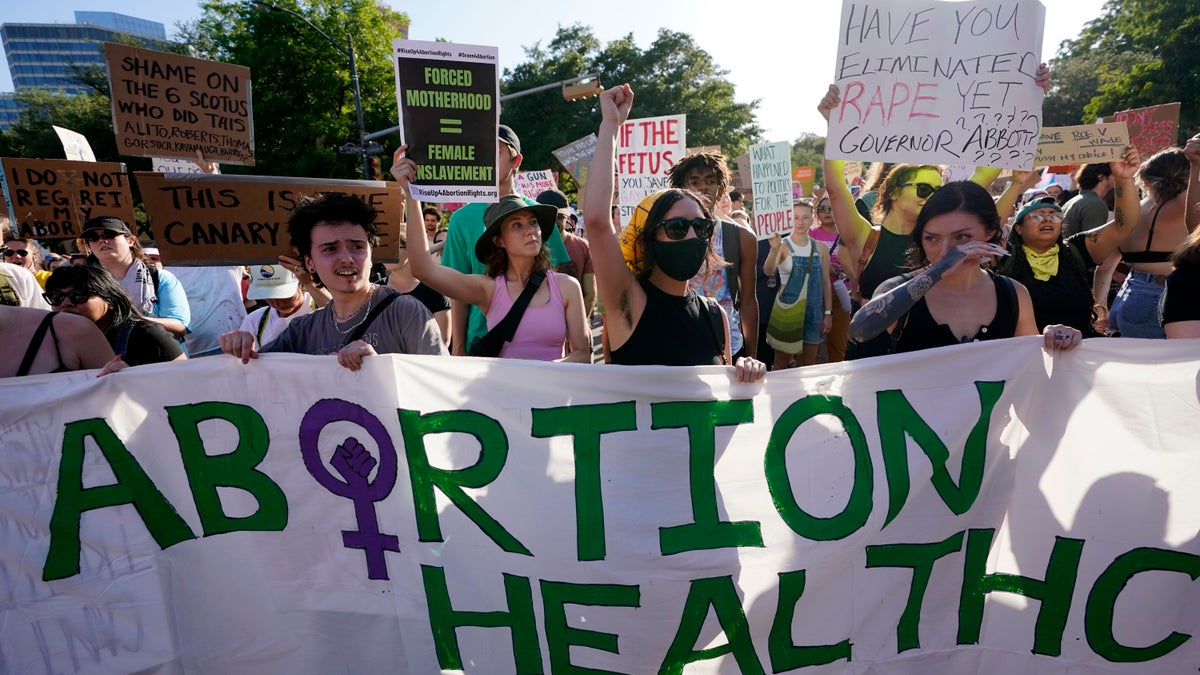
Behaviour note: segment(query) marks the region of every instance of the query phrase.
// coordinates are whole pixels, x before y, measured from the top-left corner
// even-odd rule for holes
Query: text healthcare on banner
[[[641,199],[655,192],[670,187],[666,172],[674,163],[683,157],[686,149],[686,114],[627,120],[619,130],[616,157],[616,167],[618,182],[618,198],[622,222],[628,222]]]
[[[131,226],[135,226],[134,211],[126,165],[122,163],[95,162],[17,158],[0,158],[0,187],[13,221],[13,229],[19,236],[43,239],[70,239],[79,237],[84,223],[92,217],[102,215],[116,216]]]
[[[251,70],[242,66],[112,43],[104,43],[104,49],[112,101],[113,122],[119,151],[123,155],[195,158],[199,151],[207,161],[254,166],[254,148]]]
[[[1193,673],[1200,658],[1200,581],[1200,454],[1195,446],[1200,358],[1188,341],[1087,341],[1078,351],[1051,357],[1032,336],[775,373],[758,385],[737,384],[724,368],[616,367],[410,356],[372,356],[358,373],[341,369],[333,358],[269,354],[246,365],[229,356],[138,367],[98,379],[90,372],[0,380],[0,661],[8,672],[437,673],[666,672],[723,673]]]
[[[754,227],[757,239],[762,240],[777,234],[782,235],[791,232],[794,226],[794,212],[792,204],[792,178],[790,145],[786,142],[753,144],[749,149],[754,205]]]
[[[411,185],[413,196],[419,200],[440,203],[496,201],[498,197],[497,131],[499,115],[498,49],[494,47],[395,39],[393,43],[401,142],[408,144],[407,156],[418,164],[417,178]]]
[[[869,3],[844,0],[839,28],[839,48],[834,76],[842,101],[831,113],[826,148],[826,158],[916,163],[981,165],[1018,169],[1031,169],[1041,124],[1042,91],[1034,82],[1039,63],[1046,8],[1036,0],[985,0],[961,2],[890,0]]]

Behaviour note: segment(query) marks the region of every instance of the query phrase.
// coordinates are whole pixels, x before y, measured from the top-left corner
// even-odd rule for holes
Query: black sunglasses
[[[916,189],[916,194],[919,198],[926,199],[933,195],[940,187],[925,183],[910,183],[900,183],[900,187],[914,186]]]
[[[30,251],[26,249],[16,250],[18,249],[0,248],[0,253],[5,257],[18,256],[22,258],[29,257]]]
[[[706,240],[711,237],[715,227],[714,220],[700,218],[694,219],[672,218],[661,222],[660,225],[670,240],[681,240],[685,238],[689,229],[694,230],[697,237]]]
[[[102,231],[92,231],[84,234],[83,239],[87,242],[95,242],[101,240],[112,240],[119,236],[122,233],[110,230],[104,230]]]
[[[87,302],[93,294],[87,291],[81,290],[73,290],[65,292],[56,290],[43,293],[43,298],[52,306],[57,307],[61,305],[64,299],[69,299],[73,305],[81,305]]]

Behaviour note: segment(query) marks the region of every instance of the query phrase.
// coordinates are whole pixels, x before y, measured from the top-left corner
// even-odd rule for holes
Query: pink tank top
[[[526,309],[511,341],[505,344],[499,353],[500,358],[509,358],[548,361],[563,358],[567,332],[565,308],[554,271],[547,270],[543,284],[548,285],[551,297],[545,304],[537,305],[532,302]],[[494,291],[486,318],[489,330],[504,319],[516,299],[508,293],[506,276],[502,274],[495,279]]]

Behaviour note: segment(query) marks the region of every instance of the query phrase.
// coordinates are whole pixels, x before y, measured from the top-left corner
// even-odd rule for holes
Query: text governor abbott
[[[450,183],[461,186],[495,186],[497,101],[496,96],[496,68],[494,64],[457,62],[421,59],[400,59],[397,65],[401,116],[409,157],[418,164],[417,185],[443,184]]]

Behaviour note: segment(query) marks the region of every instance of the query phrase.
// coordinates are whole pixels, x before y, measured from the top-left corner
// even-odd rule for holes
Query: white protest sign
[[[558,188],[551,169],[537,171],[519,172],[514,178],[514,188],[516,192],[532,199],[536,199],[543,191]]]
[[[1120,160],[1126,147],[1131,144],[1126,122],[1111,123],[1062,127],[1044,127],[1040,132],[1035,162],[1039,166],[1053,166],[1102,162]]]
[[[87,138],[79,133],[56,125],[52,125],[64,148],[66,160],[78,161],[95,162],[96,158]]]
[[[160,173],[174,173],[201,174],[205,173],[195,160],[191,160],[179,158],[152,157],[152,171]],[[213,173],[220,174],[220,169],[218,165],[214,164],[214,169]]]
[[[619,130],[616,157],[616,169],[618,176],[618,201],[621,211],[621,222],[628,222],[641,199],[660,190],[670,187],[666,172],[674,163],[683,157],[686,150],[686,114],[627,120]]]
[[[962,2],[889,0],[868,3],[844,0],[839,27],[839,46],[834,79],[840,90],[840,103],[831,111],[825,157],[913,163],[982,165],[1018,169],[1032,168],[1041,120],[1042,91],[1034,81],[1040,63],[1045,7],[1035,0],[986,0]]]
[[[754,228],[757,239],[762,240],[777,234],[785,235],[794,229],[794,215],[792,203],[792,183],[790,145],[786,142],[753,144],[749,149],[754,209]]]

